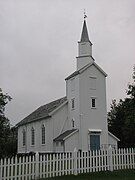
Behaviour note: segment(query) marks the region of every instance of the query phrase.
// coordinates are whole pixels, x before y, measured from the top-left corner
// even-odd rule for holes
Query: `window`
[[[96,90],[96,77],[90,77],[90,89],[95,90]]]
[[[73,99],[75,98],[71,99],[71,108],[74,109],[75,107],[75,99]]]
[[[23,137],[23,141],[22,142],[24,147],[26,144],[26,131],[24,129],[22,133]]]
[[[42,125],[42,144],[45,144],[45,127],[46,126]]]
[[[76,120],[72,119],[72,128],[76,127],[75,126],[75,121]]]
[[[31,145],[35,145],[35,131],[33,127],[32,126],[31,133]]]
[[[91,108],[96,108],[96,98],[91,98]]]

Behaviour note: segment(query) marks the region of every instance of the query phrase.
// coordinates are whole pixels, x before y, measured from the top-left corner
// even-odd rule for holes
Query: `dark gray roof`
[[[78,130],[76,129],[70,129],[72,130],[68,130],[61,134],[56,138],[54,139],[55,143],[57,141],[64,141],[65,138],[74,132]]]
[[[25,118],[16,125],[17,126],[25,125],[26,124],[31,122],[36,121],[43,118],[47,118],[50,117],[49,113],[50,113],[57,108],[63,103],[66,101],[67,101],[67,97],[62,97],[64,98],[61,98],[52,102],[49,103],[40,107]]]
[[[92,44],[89,39],[88,31],[87,30],[86,21],[84,20],[82,32],[81,37],[81,41],[79,42],[90,42],[91,44],[92,46]]]
[[[74,77],[79,74],[79,70],[72,73],[72,74],[68,76],[65,80],[67,80],[73,77]]]

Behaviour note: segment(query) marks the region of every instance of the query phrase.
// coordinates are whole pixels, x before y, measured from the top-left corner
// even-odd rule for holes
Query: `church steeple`
[[[77,65],[77,70],[83,67],[91,62],[93,62],[92,53],[92,44],[90,40],[89,41],[89,37],[87,27],[85,17],[86,19],[86,15],[84,13],[84,19],[82,31],[81,35],[81,39],[78,43],[78,50]]]
[[[83,27],[82,31],[81,38],[80,42],[90,42],[88,33],[87,29],[86,20],[84,19]]]

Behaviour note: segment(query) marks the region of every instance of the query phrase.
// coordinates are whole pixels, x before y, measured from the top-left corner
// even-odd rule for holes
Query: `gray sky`
[[[97,64],[108,74],[107,81],[107,96],[108,110],[112,99],[116,98],[117,99],[123,98],[126,96],[125,92],[127,85],[132,79],[133,66],[135,63],[135,0],[53,0],[0,0],[0,87],[14,99],[7,105],[6,112],[7,117],[11,120],[11,124],[15,124],[34,110],[40,106],[58,98],[65,96],[65,83],[64,79],[76,69],[77,43],[80,38],[83,20],[83,10],[85,7],[88,16],[87,23],[90,39],[93,44],[93,56],[95,59]]]

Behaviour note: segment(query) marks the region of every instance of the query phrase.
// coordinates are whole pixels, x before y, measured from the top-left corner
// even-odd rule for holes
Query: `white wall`
[[[79,57],[81,56],[77,57],[77,70],[79,70],[90,63],[94,61],[93,60],[91,56],[89,56]]]
[[[33,152],[39,151],[38,152],[52,151],[54,150],[53,143],[53,139],[57,137],[61,132],[62,127],[64,122],[66,121],[67,117],[67,104],[66,104],[57,111],[53,114],[51,118],[46,119],[34,122],[28,124],[23,126],[20,126],[18,129],[18,153],[22,153],[34,151]],[[45,126],[46,132],[45,136],[46,135],[45,141],[46,141],[45,145],[42,145],[41,138],[41,129],[43,123]],[[31,144],[31,130],[32,126],[35,130],[35,144],[33,147]],[[26,146],[23,147],[22,142],[22,137],[23,139],[22,132],[24,128],[26,131],[26,140],[27,138]]]
[[[116,147],[117,149],[118,145],[118,141],[113,137],[109,134],[108,135],[108,144],[112,146],[112,147]]]
[[[101,140],[101,144],[107,144],[108,142],[108,138],[107,119],[106,100],[106,87],[105,76],[93,65],[85,71],[80,75],[80,84],[79,82],[80,88],[80,112],[82,115],[81,125],[82,137],[82,145],[83,149],[87,150],[87,135],[88,129],[100,129],[102,130],[100,140]],[[89,78],[91,77],[96,77],[96,88],[95,90],[91,89],[89,83],[90,83]],[[96,108],[94,109],[91,108],[91,97],[95,97],[96,99]]]
[[[54,145],[54,152],[64,152],[64,142],[55,142]]]
[[[68,108],[69,106],[69,117],[70,121],[74,117],[76,126],[79,130],[79,149],[88,150],[89,139],[88,134],[88,129],[100,129],[102,130],[100,139],[101,141],[101,145],[104,144],[108,144],[108,136],[107,119],[106,98],[106,79],[104,75],[93,65],[86,70],[82,73],[77,75],[75,78],[75,89],[73,92],[71,89],[71,79],[67,80],[67,96],[69,103]],[[89,81],[90,77],[96,77],[96,90],[91,89],[90,87],[90,83]],[[95,109],[91,109],[91,97],[96,97],[97,105]],[[75,97],[75,108],[73,111],[71,108],[71,99]]]
[[[78,56],[92,56],[92,46],[90,42],[89,41],[87,42],[78,42]]]
[[[71,136],[65,140],[65,151],[71,152],[72,150],[73,152],[76,147],[78,150],[79,146],[79,133],[77,132],[75,133]]]

